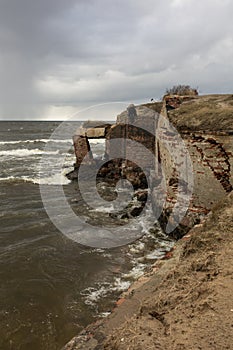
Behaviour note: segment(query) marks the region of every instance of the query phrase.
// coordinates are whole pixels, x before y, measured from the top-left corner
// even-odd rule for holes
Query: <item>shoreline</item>
[[[177,249],[177,244],[188,239],[191,233],[188,233],[175,243],[175,244],[163,257],[158,259],[154,264],[150,266],[150,271],[146,271],[139,278],[132,282],[128,289],[120,294],[119,298],[115,301],[115,305],[107,317],[101,318],[94,322],[88,325],[76,336],[71,339],[61,350],[83,350],[87,349],[94,350],[96,347],[95,340],[93,340],[95,333],[99,331],[97,330],[106,324],[104,323],[108,323],[109,318],[117,312],[120,307],[123,308],[125,307],[124,302],[129,298],[134,295],[135,291],[141,288],[154,277],[166,262],[171,259],[176,259]],[[202,223],[194,226],[193,229],[197,228],[202,225]],[[203,225],[206,219],[207,218],[203,218]],[[210,213],[205,216],[207,217]],[[99,338],[99,335],[96,337]]]
[[[131,105],[117,117],[116,123],[106,135],[106,153],[112,156],[111,139],[125,135],[137,141],[140,137],[140,142],[153,152],[164,171],[166,182],[166,201],[159,219],[160,227],[165,233],[167,225],[174,223],[173,211],[179,200],[179,194],[188,195],[189,174],[193,179],[194,185],[188,209],[182,220],[169,236],[176,239],[175,248],[164,258],[157,261],[152,271],[145,274],[131,285],[116,303],[117,306],[108,317],[86,327],[82,332],[63,348],[63,350],[112,350],[139,350],[143,349],[196,350],[231,349],[230,333],[233,322],[229,319],[233,314],[233,307],[230,303],[231,290],[233,290],[232,280],[226,276],[233,276],[230,268],[233,264],[229,249],[232,243],[233,225],[232,154],[232,95],[185,96],[170,95],[164,97],[162,103],[137,106]],[[139,152],[138,156],[144,160],[146,168],[150,169],[150,180],[153,185],[152,198],[152,206],[157,203],[157,189],[160,180],[158,168],[151,164],[149,158],[144,157]],[[142,134],[124,126],[133,121],[137,123],[147,122],[158,137],[156,144],[145,129]],[[184,159],[185,152],[180,152],[180,148],[174,141],[174,133],[167,126],[171,124],[180,134],[191,159]],[[130,164],[127,176],[137,184],[141,181],[141,174],[135,175],[137,169]],[[180,179],[177,170],[190,163],[191,175],[184,168]],[[112,170],[121,168],[122,164],[115,163]],[[79,166],[79,152],[76,152],[77,164]],[[174,158],[171,148],[178,152]],[[219,130],[219,118],[221,114],[221,127]],[[215,286],[213,282],[219,280],[220,284]],[[88,142],[82,150],[88,149]],[[226,312],[226,305],[230,311]],[[219,299],[214,298],[217,294]]]
[[[233,324],[233,305],[228,305],[229,313],[218,320],[222,322],[218,331],[214,328],[211,333],[205,318],[211,318],[211,312],[219,307],[220,300],[210,297],[217,291],[206,293],[209,289],[209,284],[219,278],[224,280],[224,270],[227,269],[228,282],[224,290],[225,295],[233,290],[232,269],[232,258],[228,251],[232,243],[233,223],[233,194],[231,193],[214,207],[213,211],[206,215],[200,224],[196,225],[181,239],[175,245],[165,257],[155,262],[151,272],[145,274],[133,283],[126,292],[122,293],[110,315],[88,326],[76,337],[63,347],[63,350],[132,349],[160,349],[164,348],[169,349],[189,349],[230,349],[230,337],[226,337],[222,332],[223,325],[231,332],[229,324]],[[204,331],[205,327],[200,331],[200,326],[191,328],[191,323],[198,324],[202,323],[207,326],[208,334]],[[176,294],[182,299],[185,294],[184,305],[176,300],[172,300]],[[227,255],[231,263],[222,262],[223,266],[218,262]],[[198,339],[200,346],[192,347],[192,343]],[[196,287],[200,288],[199,294],[195,299]],[[226,298],[226,304],[231,304],[231,297]],[[193,297],[192,306],[186,303]],[[185,338],[186,332],[194,335]],[[195,276],[186,273],[191,270]],[[215,339],[209,344],[211,337]],[[190,315],[184,315],[190,310]],[[199,338],[198,332],[203,334]],[[173,328],[176,329],[175,336]],[[172,287],[175,293],[171,292]],[[200,280],[200,285],[196,282]],[[163,296],[164,288],[166,292]]]

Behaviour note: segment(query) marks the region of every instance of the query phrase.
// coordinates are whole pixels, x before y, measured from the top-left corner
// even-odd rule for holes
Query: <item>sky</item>
[[[124,104],[148,102],[152,99],[161,99],[166,89],[177,84],[187,84],[199,89],[200,94],[215,93],[233,93],[233,0],[227,0],[38,0],[0,0],[0,120],[64,120],[84,109],[95,105],[104,104],[106,108],[101,118],[110,120],[121,110]],[[89,119],[88,109],[84,115]],[[94,113],[93,118],[101,119]]]

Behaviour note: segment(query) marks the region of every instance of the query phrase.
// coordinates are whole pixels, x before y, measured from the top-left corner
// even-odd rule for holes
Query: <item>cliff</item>
[[[130,105],[128,109],[117,116],[116,125],[96,125],[86,131],[74,136],[74,145],[77,159],[74,171],[67,176],[72,179],[77,178],[78,170],[83,161],[85,155],[90,155],[84,159],[88,166],[99,166],[98,160],[93,159],[87,136],[105,137],[106,141],[105,159],[106,165],[101,164],[98,176],[107,179],[117,181],[122,175],[132,183],[135,189],[140,187],[145,188],[145,183],[149,184],[155,216],[164,230],[173,237],[180,238],[209,212],[216,203],[232,191],[233,185],[233,95],[183,96],[174,95],[170,97],[166,95],[162,102],[158,102],[136,106]]]
[[[209,132],[219,134],[223,133],[224,134],[233,134],[233,95],[205,95],[203,96],[197,96],[188,100],[184,101],[176,108],[169,108],[170,104],[168,98],[167,104],[169,119],[181,133],[183,131],[188,131],[208,133]]]
[[[210,211],[217,202],[226,196],[226,194],[232,191],[233,181],[232,166],[233,168],[233,95],[180,96],[164,96],[164,104],[161,112],[177,130],[181,136],[189,153],[192,165],[193,183],[192,196],[187,213],[177,229],[173,233],[174,237],[179,237],[201,219],[206,213]],[[182,162],[182,157],[175,159],[171,155],[170,149],[174,147],[174,136],[166,135],[166,142],[164,142],[165,138],[159,140],[160,154],[161,163],[165,173],[167,188],[167,200],[160,221],[165,228],[164,222],[168,221],[177,200],[178,185],[179,177],[176,170]],[[144,105],[149,108],[157,111],[160,103]],[[168,150],[169,143],[171,146]]]
[[[186,96],[181,96],[177,95],[173,96],[165,96],[164,99],[170,120],[180,132],[185,131],[199,131],[206,132],[210,131],[218,133],[222,131],[227,132],[232,132],[233,130],[232,118],[233,112],[233,94],[227,94],[219,95]],[[161,102],[147,103],[143,105],[159,113],[161,112],[162,106]]]
[[[233,223],[233,176],[232,172],[233,162],[233,95],[210,95],[208,96],[166,96],[162,103],[152,103],[134,107],[118,116],[117,123],[110,128],[106,136],[106,152],[109,157],[114,156],[116,151],[110,141],[115,138],[123,139],[119,145],[126,159],[135,148],[130,144],[126,147],[125,139],[135,140],[152,151],[154,159],[143,155],[140,148],[136,150],[135,163],[143,157],[142,166],[149,175],[152,186],[152,201],[157,202],[159,196],[155,189],[161,185],[161,167],[166,181],[165,202],[159,220],[165,230],[174,212],[178,199],[190,195],[186,181],[192,173],[193,186],[186,214],[177,227],[170,234],[177,238],[183,237],[176,245],[175,249],[163,259],[155,264],[152,272],[140,280],[117,302],[118,306],[107,320],[91,325],[65,347],[65,350],[108,349],[124,350],[129,349],[166,349],[195,350],[230,349],[232,345],[233,308],[232,303],[233,276],[232,245]],[[127,174],[127,168],[134,171],[133,184],[140,174],[132,162],[123,164]],[[188,150],[191,162],[191,173],[185,163],[184,150]],[[185,144],[181,149],[179,135]],[[184,165],[185,172],[178,171]]]
[[[107,319],[90,326],[68,344],[63,350],[139,350],[150,349],[161,350],[165,349],[194,350],[232,349],[232,341],[233,308],[232,306],[233,272],[232,239],[233,235],[233,197],[232,193],[214,207],[212,212],[203,223],[195,227],[181,240],[177,244],[174,250],[164,259],[159,261],[155,264],[152,272],[137,282],[118,302],[118,306]]]

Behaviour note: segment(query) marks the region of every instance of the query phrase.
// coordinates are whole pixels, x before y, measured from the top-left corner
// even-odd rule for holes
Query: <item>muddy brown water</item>
[[[57,127],[58,123],[54,122],[0,122],[0,196],[1,200],[0,223],[0,350],[58,350],[84,327],[112,309],[118,295],[154,261],[170,248],[173,243],[156,230],[130,245],[112,249],[96,249],[79,245],[62,234],[51,222],[45,210],[41,199],[38,181],[38,165],[45,146],[52,131]],[[92,212],[88,213],[87,207],[77,192],[77,184],[68,182],[64,177],[64,187],[65,194],[74,212],[89,216],[98,225],[102,225],[108,217],[108,213]],[[64,166],[64,172],[68,172],[74,161],[71,138],[56,143],[57,149],[50,156],[56,158],[56,151],[63,152],[68,152]],[[56,180],[48,174],[44,174],[44,183],[53,187],[56,196]],[[103,149],[103,143],[96,141],[93,145],[95,153],[100,154]],[[59,210],[59,200],[57,204]]]

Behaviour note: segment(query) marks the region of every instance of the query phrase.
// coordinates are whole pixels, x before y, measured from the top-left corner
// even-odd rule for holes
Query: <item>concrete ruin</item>
[[[138,106],[130,105],[127,110],[120,114],[117,118],[116,125],[99,125],[94,128],[88,128],[81,130],[73,137],[76,157],[75,170],[67,176],[72,179],[77,178],[78,169],[85,159],[85,163],[95,165],[95,160],[92,155],[88,138],[106,138],[106,144],[105,159],[111,161],[111,166],[100,169],[100,174],[107,177],[109,169],[117,169],[119,176],[123,175],[139,188],[142,182],[144,172],[150,180],[152,187],[152,203],[157,201],[157,187],[160,185],[162,174],[165,178],[166,198],[160,218],[161,226],[165,228],[173,211],[182,186],[187,193],[187,181],[188,175],[178,171],[185,159],[181,153],[179,143],[176,142],[176,134],[181,137],[190,156],[192,164],[192,170],[194,185],[188,210],[177,229],[170,234],[176,237],[180,237],[191,227],[200,220],[202,215],[208,213],[215,204],[228,193],[232,191],[233,185],[233,177],[232,173],[233,161],[233,95],[212,95],[208,96],[165,96],[162,103],[157,102]],[[113,142],[114,139],[119,140],[116,148]],[[119,153],[123,160],[119,161]],[[176,129],[170,127],[171,123]]]

